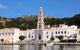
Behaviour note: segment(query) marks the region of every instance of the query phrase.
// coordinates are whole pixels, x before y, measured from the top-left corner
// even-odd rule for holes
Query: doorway
[[[41,35],[39,35],[39,40],[41,40]]]

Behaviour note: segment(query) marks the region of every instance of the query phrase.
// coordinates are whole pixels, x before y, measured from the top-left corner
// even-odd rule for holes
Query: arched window
[[[8,33],[9,35],[11,34],[9,33]]]
[[[66,31],[63,32],[66,34]]]
[[[60,31],[58,31],[58,34],[60,34]]]
[[[57,30],[55,33],[57,34]]]
[[[5,33],[6,35],[8,34],[6,33]]]
[[[63,31],[61,31],[61,34],[63,34]]]
[[[3,34],[4,36],[4,33]]]
[[[32,37],[33,39],[33,34]]]
[[[14,33],[11,34],[14,35]]]

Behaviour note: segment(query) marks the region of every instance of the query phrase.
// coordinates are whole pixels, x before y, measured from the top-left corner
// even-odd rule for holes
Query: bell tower
[[[44,28],[44,16],[42,7],[39,8],[38,20],[37,25],[37,29],[39,29],[43,30]]]
[[[35,37],[36,40],[42,40],[43,36],[44,24],[44,16],[42,7],[40,7],[39,10],[38,19],[37,23],[37,27]]]

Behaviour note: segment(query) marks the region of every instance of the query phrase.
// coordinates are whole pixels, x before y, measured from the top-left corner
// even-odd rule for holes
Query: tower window
[[[41,27],[41,25],[39,25],[39,30]]]
[[[47,37],[48,39],[48,36]]]
[[[41,21],[41,19],[38,20]]]
[[[30,39],[30,35],[29,33],[29,37]]]

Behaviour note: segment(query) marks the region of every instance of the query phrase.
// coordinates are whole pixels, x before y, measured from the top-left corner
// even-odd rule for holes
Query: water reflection
[[[0,50],[80,50],[80,46],[74,45],[55,45],[51,46],[39,45],[12,45],[14,46],[10,45],[0,45]]]
[[[9,45],[0,45],[0,50],[19,50],[19,45],[13,45],[15,46]]]
[[[60,45],[58,50],[63,50],[64,46]]]

